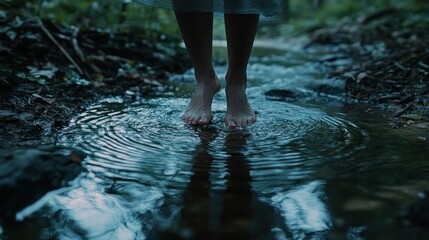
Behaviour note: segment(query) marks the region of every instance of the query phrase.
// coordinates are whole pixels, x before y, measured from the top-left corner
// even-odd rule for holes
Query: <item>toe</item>
[[[189,124],[193,124],[192,123],[195,118],[194,116],[189,116],[186,122]]]
[[[192,125],[197,125],[198,123],[201,119],[202,118],[198,116],[196,117],[192,120]]]
[[[183,117],[183,119],[185,122],[189,122],[189,121],[192,116],[191,114],[190,116],[190,114],[186,112]]]
[[[210,123],[211,122],[211,118],[206,115],[203,115],[199,121],[198,122],[199,125],[205,125]]]
[[[197,124],[200,125],[205,125],[209,124],[209,121],[201,119],[202,120],[199,120]]]
[[[247,119],[242,119],[239,124],[241,126],[247,126],[248,124],[247,123]]]
[[[249,118],[245,119],[246,124],[247,126],[252,124]]]
[[[226,123],[227,127],[232,128],[237,127],[237,125],[234,121],[230,120],[226,120]]]
[[[250,117],[247,119],[248,125],[252,125],[251,124],[255,123],[256,119],[254,117]]]

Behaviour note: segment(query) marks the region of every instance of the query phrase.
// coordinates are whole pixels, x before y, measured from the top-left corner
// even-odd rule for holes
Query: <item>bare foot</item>
[[[219,91],[220,87],[220,82],[216,76],[215,79],[210,81],[204,82],[198,82],[196,88],[194,95],[191,100],[183,116],[183,121],[188,124],[193,125],[205,125],[211,123],[213,117],[211,109],[212,101],[215,94]]]
[[[231,84],[226,87],[227,105],[227,110],[225,118],[225,122],[227,127],[231,128],[236,127],[247,126],[252,124],[256,122],[256,115],[252,109],[248,101],[247,96],[245,92],[246,88],[244,84]]]

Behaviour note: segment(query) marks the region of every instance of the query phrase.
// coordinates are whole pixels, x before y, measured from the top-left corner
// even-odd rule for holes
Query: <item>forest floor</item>
[[[392,119],[392,127],[412,126],[429,130],[429,31],[429,20],[426,13],[409,12],[403,9],[390,8],[373,14],[361,17],[357,22],[346,21],[340,22],[333,27],[316,28],[307,33],[311,40],[307,47],[321,46],[330,47],[340,54],[324,59],[324,61],[331,69],[330,77],[346,80],[346,89],[347,99],[352,100],[371,103],[384,109],[391,113]],[[341,64],[342,58],[351,59],[353,64]]]
[[[179,47],[180,39],[170,39],[166,36],[159,33],[154,33],[150,35],[143,33],[120,32],[112,30],[88,29],[82,30],[72,26],[60,26],[48,21],[43,22],[33,19],[24,19],[16,18],[11,21],[3,21],[0,31],[0,121],[1,147],[39,144],[52,144],[57,131],[68,124],[70,119],[96,100],[110,96],[130,96],[144,94],[154,88],[162,86],[158,79],[167,79],[168,74],[172,72],[182,72],[191,66],[184,49]]]

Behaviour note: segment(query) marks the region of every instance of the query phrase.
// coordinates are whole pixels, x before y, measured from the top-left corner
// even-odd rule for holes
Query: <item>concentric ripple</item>
[[[93,106],[76,118],[60,138],[62,143],[78,148],[87,154],[85,165],[92,177],[84,177],[82,189],[75,194],[81,196],[84,205],[110,208],[117,208],[117,214],[123,212],[121,204],[129,205],[129,201],[139,201],[133,197],[125,201],[108,195],[102,197],[103,193],[86,195],[80,191],[88,192],[88,184],[100,190],[114,188],[115,184],[120,184],[123,191],[130,191],[141,199],[150,199],[154,201],[147,210],[131,208],[144,215],[151,213],[151,218],[162,219],[174,219],[180,208],[177,204],[193,188],[206,190],[219,197],[236,181],[247,190],[252,189],[260,196],[261,201],[280,209],[284,206],[290,206],[287,202],[290,197],[289,188],[299,182],[304,182],[337,174],[342,171],[356,171],[352,155],[366,144],[366,133],[350,122],[337,117],[329,116],[318,109],[306,108],[282,102],[255,102],[254,107],[258,114],[258,121],[255,125],[241,129],[227,129],[224,125],[222,119],[225,114],[224,95],[220,94],[214,100],[214,121],[212,125],[204,127],[190,127],[181,122],[181,115],[186,106],[188,100],[181,98],[159,98],[147,99],[132,103],[125,103],[121,101],[106,101]],[[86,215],[70,207],[68,215],[80,222]],[[69,195],[56,200],[65,203],[69,201],[76,202],[75,197]],[[318,196],[313,196],[310,201],[323,205]],[[340,162],[349,167],[337,168],[330,167]],[[93,204],[94,199],[104,199],[104,203]],[[132,215],[114,217],[130,220]],[[321,223],[316,219],[314,225],[320,230]],[[237,174],[242,177],[235,180],[231,179]],[[295,226],[288,217],[285,221]],[[163,214],[154,212],[154,206]],[[115,220],[111,224],[122,225]],[[96,230],[98,225],[88,228]],[[312,196],[311,192],[302,196]],[[86,236],[96,235],[101,233],[93,233]],[[318,182],[315,186],[324,185]],[[192,192],[192,196],[199,192]]]
[[[71,127],[62,136],[63,141],[79,148],[90,156],[85,160],[89,170],[111,177],[138,181],[144,183],[151,184],[156,180],[162,180],[185,182],[191,173],[189,172],[194,154],[203,141],[208,143],[206,148],[216,161],[213,162],[212,171],[223,170],[224,164],[230,154],[227,149],[232,147],[245,154],[252,170],[254,181],[266,181],[275,186],[276,180],[295,179],[304,179],[313,174],[315,167],[344,159],[352,160],[349,156],[364,145],[366,135],[358,127],[342,119],[329,116],[319,110],[300,107],[282,102],[256,103],[254,107],[258,112],[258,123],[246,129],[230,130],[225,127],[221,117],[226,113],[219,97],[214,104],[215,119],[213,126],[196,128],[187,126],[181,122],[181,114],[188,100],[179,98],[157,98],[131,104],[117,103],[103,103],[93,106],[85,113],[76,118]],[[229,136],[238,134],[244,141],[227,141]]]

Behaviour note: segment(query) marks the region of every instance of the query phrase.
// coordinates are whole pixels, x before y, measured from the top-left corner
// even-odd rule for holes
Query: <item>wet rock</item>
[[[422,196],[420,200],[413,204],[409,206],[405,214],[405,219],[413,224],[419,225],[425,228],[429,228],[429,191],[426,191]]]
[[[338,86],[333,86],[326,84],[321,84],[315,89],[318,94],[326,94],[338,96],[342,95],[344,92],[344,88],[336,87]]]
[[[14,220],[15,214],[19,211],[33,203],[43,196],[48,192],[68,185],[68,183],[79,175],[83,170],[81,163],[83,159],[83,154],[68,148],[56,146],[48,146],[50,147],[18,149],[8,150],[4,149],[0,151],[0,220]]]
[[[265,95],[267,100],[282,101],[290,102],[297,101],[301,96],[300,94],[291,90],[285,89],[274,89],[266,92]]]
[[[16,117],[18,114],[14,112],[6,110],[0,110],[0,120],[3,121],[17,121],[17,117]]]

